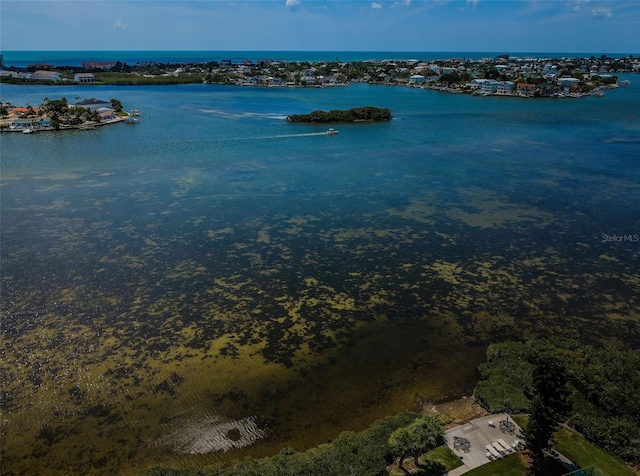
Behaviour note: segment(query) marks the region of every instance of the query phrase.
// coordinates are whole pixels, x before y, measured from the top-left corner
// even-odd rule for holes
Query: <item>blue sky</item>
[[[0,49],[5,50],[237,50],[352,51],[454,51],[616,53],[640,54],[640,0],[306,0],[126,0],[0,0]]]

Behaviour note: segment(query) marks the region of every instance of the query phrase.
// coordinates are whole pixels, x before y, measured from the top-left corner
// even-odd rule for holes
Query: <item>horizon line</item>
[[[603,51],[599,52],[587,51],[518,51],[478,50],[361,50],[357,49],[353,50],[330,50],[315,49],[303,50],[267,49],[263,50],[257,49],[223,49],[219,50],[213,49],[85,49],[0,49],[0,54],[4,52],[114,52],[133,52],[137,51],[144,52],[261,52],[314,53],[424,53],[490,53],[509,54],[513,53],[520,54],[532,53],[541,54],[625,54],[633,56],[640,55],[640,52],[634,53],[624,51]]]

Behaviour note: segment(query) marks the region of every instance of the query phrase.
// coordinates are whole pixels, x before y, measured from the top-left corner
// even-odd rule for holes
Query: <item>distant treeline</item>
[[[60,86],[79,85],[83,87],[87,87],[105,85],[166,85],[187,84],[202,83],[202,78],[198,75],[186,76],[188,75],[172,76],[148,76],[127,74],[123,73],[101,72],[103,73],[94,73],[95,77],[95,81],[90,83],[82,83],[68,79],[62,81],[36,80],[25,78],[17,78],[9,76],[0,76],[0,83],[27,85],[52,86]]]
[[[308,114],[296,114],[288,116],[287,120],[291,122],[318,123],[337,123],[360,122],[374,122],[389,121],[392,117],[391,109],[369,106],[359,107],[346,110],[334,110],[328,111],[316,110]]]

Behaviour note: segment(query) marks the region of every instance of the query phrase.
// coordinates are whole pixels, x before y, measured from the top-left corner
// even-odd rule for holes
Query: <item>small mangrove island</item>
[[[378,122],[389,121],[392,117],[391,109],[369,106],[359,107],[346,110],[334,110],[328,111],[316,110],[308,114],[295,114],[287,116],[287,121],[292,122],[317,123],[338,123],[361,122]]]

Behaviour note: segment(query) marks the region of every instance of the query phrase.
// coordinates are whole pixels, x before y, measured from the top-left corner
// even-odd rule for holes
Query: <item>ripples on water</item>
[[[636,145],[640,128],[630,117],[639,103],[637,87],[582,101],[528,101],[441,95],[430,91],[360,85],[336,90],[261,90],[197,85],[188,87],[95,89],[97,95],[143,110],[142,123],[81,132],[2,136],[2,345],[3,469],[9,474],[29,470],[57,474],[128,473],[152,463],[202,464],[224,458],[275,453],[285,445],[301,449],[329,440],[345,429],[359,429],[386,414],[470,391],[487,344],[501,339],[556,334],[637,347],[640,286],[637,241],[604,242],[602,235],[640,235],[640,182]],[[310,110],[365,105],[391,107],[396,118],[389,124],[341,125],[338,136],[322,136],[324,128],[286,123],[281,117]],[[39,103],[52,89],[1,87],[3,101]],[[63,86],[54,91],[72,98],[78,91]]]

